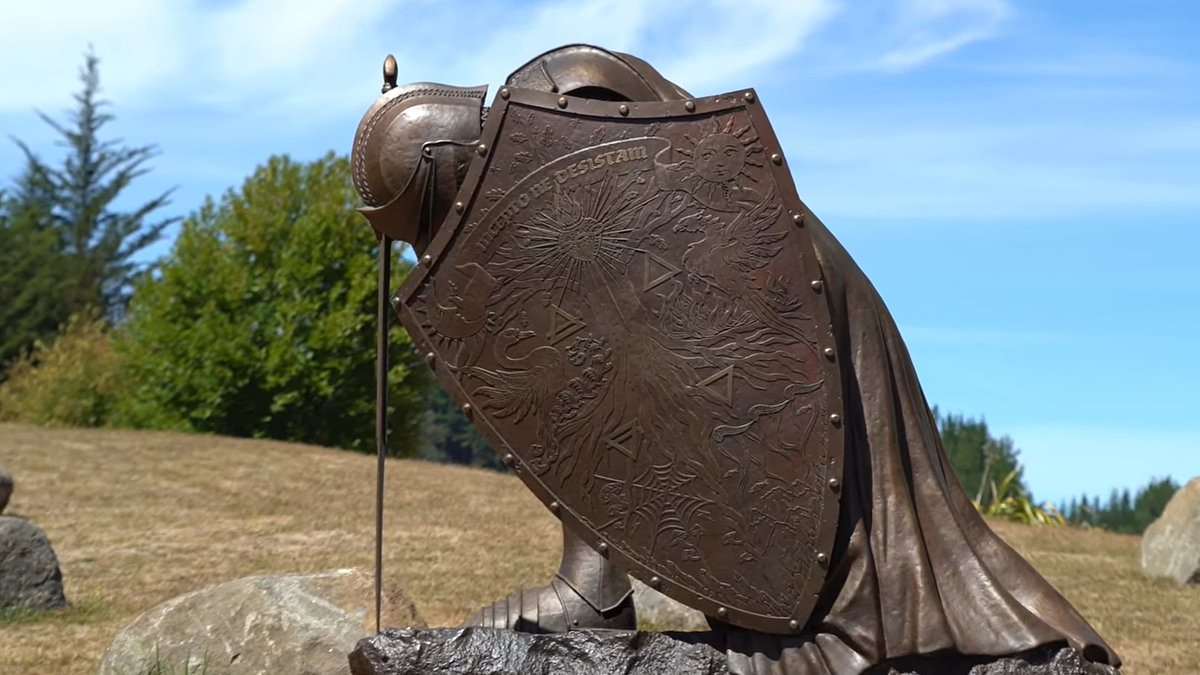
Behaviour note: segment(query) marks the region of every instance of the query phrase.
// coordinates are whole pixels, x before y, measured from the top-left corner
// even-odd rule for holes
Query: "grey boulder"
[[[99,670],[100,675],[154,672],[204,672],[208,675],[266,673],[308,675],[348,673],[347,655],[360,638],[374,632],[373,581],[369,575],[351,568],[312,575],[246,577],[179,596],[141,614],[115,637],[103,656]],[[384,587],[383,624],[424,626],[411,601],[396,587]]]
[[[25,608],[33,610],[47,610],[63,607],[68,604],[63,592],[62,576],[57,557],[45,533],[30,521],[15,516],[0,516],[0,609],[15,608]]]
[[[1180,584],[1200,583],[1200,477],[1196,477],[1176,492],[1159,518],[1147,528],[1142,537],[1141,558],[1142,571],[1148,576],[1169,578]]]

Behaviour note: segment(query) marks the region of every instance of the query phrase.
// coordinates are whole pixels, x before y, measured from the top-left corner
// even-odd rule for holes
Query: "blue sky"
[[[388,51],[398,56],[401,80],[495,85],[531,55],[566,42],[589,42],[638,54],[697,95],[756,86],[786,149],[802,196],[842,240],[883,294],[904,333],[929,400],[947,410],[985,417],[995,432],[1013,436],[1036,497],[1058,501],[1084,491],[1103,494],[1168,474],[1181,481],[1200,474],[1199,360],[1195,335],[1200,329],[1200,57],[1200,7],[1184,2],[945,0],[723,2],[556,0],[535,3],[336,0],[177,2],[115,0],[111,2],[4,3],[0,11],[0,130],[54,156],[52,135],[32,111],[66,111],[83,50],[94,44],[117,121],[110,130],[131,143],[158,143],[161,153],[130,199],[177,186],[172,212],[183,215],[241,181],[273,152],[305,159],[348,149],[358,118],[378,93],[380,62]],[[0,143],[0,179],[7,181],[21,168],[17,147]]]

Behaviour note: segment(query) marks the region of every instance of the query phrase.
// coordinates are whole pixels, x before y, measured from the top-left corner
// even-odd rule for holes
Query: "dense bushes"
[[[33,350],[15,362],[8,370],[7,379],[0,388],[0,420],[18,421],[55,426],[100,426],[112,424],[118,414],[116,409],[121,399],[122,357],[114,347],[106,322],[96,312],[74,315],[62,328],[59,335],[49,343],[36,342]]]
[[[353,211],[356,200],[346,159],[331,155],[304,165],[282,157],[272,158],[242,185],[187,218],[169,256],[138,282],[125,320],[109,334],[100,318],[73,321],[53,346],[40,345],[10,372],[10,381],[0,387],[0,414],[8,418],[43,423],[189,430],[300,441],[361,450],[373,448],[376,246],[365,221]],[[427,368],[415,362],[408,336],[397,326],[392,331],[393,365],[390,374],[391,448],[396,454],[410,454],[418,449],[428,383]],[[394,263],[401,279],[407,265],[398,257]]]
[[[121,348],[133,386],[125,421],[135,426],[181,428],[240,436],[258,436],[358,449],[373,448],[376,255],[371,231],[357,213],[347,160],[330,155],[306,165],[274,156],[240,187],[186,219],[170,255],[136,287],[127,322],[121,328]],[[428,381],[427,368],[415,362],[408,336],[397,327],[392,333],[391,419],[394,450],[406,453],[416,449],[424,407],[422,396]],[[406,268],[398,258],[395,265],[402,273]]]

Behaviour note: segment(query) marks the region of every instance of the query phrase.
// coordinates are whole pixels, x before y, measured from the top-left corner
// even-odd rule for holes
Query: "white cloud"
[[[877,66],[884,70],[893,71],[907,70],[976,42],[992,37],[1011,12],[1005,0],[905,0],[898,4],[897,14],[891,23],[892,37],[898,43],[877,59]]]
[[[140,94],[178,73],[181,62],[177,41],[180,13],[171,9],[170,4],[151,0],[114,0],[110,2],[7,2],[0,11],[0,110],[28,110],[34,108],[56,108],[68,105],[70,92],[77,89],[77,72],[83,55],[90,43],[103,60],[103,86],[109,98],[124,100]]]
[[[858,0],[846,6],[833,30],[821,44],[821,50],[825,58],[821,65],[822,69],[834,73],[861,71],[902,72],[917,68],[969,45],[995,37],[1013,12],[1007,0]]]
[[[709,93],[712,88],[742,86],[751,81],[755,70],[775,63],[799,51],[813,34],[825,27],[838,11],[834,4],[823,0],[780,2],[769,0],[718,0],[660,17],[670,28],[662,32],[675,38],[666,49],[658,48],[662,72],[698,94]]]
[[[290,112],[316,116],[347,106],[362,107],[378,88],[378,65],[386,51],[395,51],[410,78],[475,84],[484,80],[495,84],[525,59],[566,42],[588,42],[651,57],[668,73],[700,91],[717,82],[789,56],[834,13],[828,0],[803,0],[792,2],[708,0],[701,2],[597,0],[554,0],[537,4],[435,4],[411,0],[248,0],[221,4],[116,0],[110,2],[8,3],[0,13],[0,111],[65,107],[77,85],[74,74],[89,43],[101,58],[104,93],[125,108],[154,107],[181,100],[220,110],[251,114]]]

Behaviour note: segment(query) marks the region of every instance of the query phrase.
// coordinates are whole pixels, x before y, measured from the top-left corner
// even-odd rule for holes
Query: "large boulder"
[[[783,675],[784,668],[762,656],[781,650],[767,650],[752,657],[728,652],[722,632],[662,633],[603,630],[582,630],[550,635],[484,628],[461,628],[453,629],[392,629],[360,641],[349,657],[352,675],[431,675],[443,673],[505,675],[572,673],[576,675],[691,673],[713,675],[735,672],[744,675]],[[869,668],[865,675],[1120,675],[1116,668],[1089,662],[1075,649],[1053,645],[1006,657],[969,657],[944,654],[902,660]]]
[[[1196,477],[1176,492],[1159,518],[1147,528],[1142,537],[1142,570],[1147,576],[1169,578],[1180,584],[1200,583],[1200,477]]]
[[[47,610],[67,606],[67,601],[63,592],[62,576],[56,555],[45,533],[30,521],[15,516],[0,516],[0,609],[20,607],[35,610]]]
[[[0,513],[2,513],[7,505],[12,493],[14,484],[11,474],[2,466],[0,466]]]
[[[100,675],[154,672],[205,672],[210,675],[264,673],[278,673],[322,675],[348,673],[347,655],[361,637],[374,633],[373,579],[367,574],[350,568],[312,575],[247,577],[179,596],[141,614],[115,637],[103,656],[99,670]],[[384,586],[383,625],[425,626],[411,601],[397,587]]]

